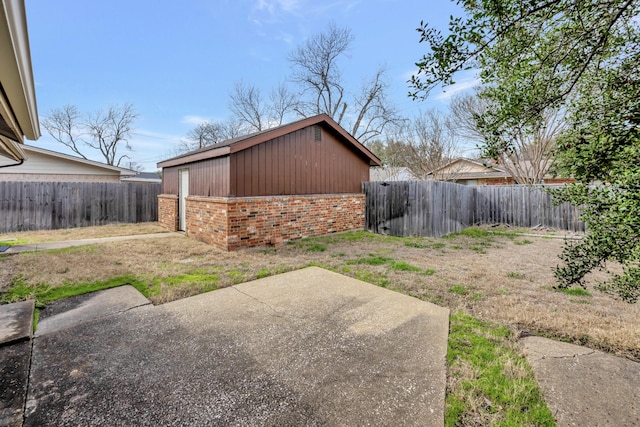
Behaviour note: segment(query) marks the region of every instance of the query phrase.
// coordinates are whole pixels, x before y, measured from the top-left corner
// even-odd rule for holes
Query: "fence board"
[[[410,182],[368,182],[363,184],[363,191],[366,197],[365,225],[368,230],[381,234],[389,234],[397,236],[420,236],[437,237],[462,230],[475,224],[492,224],[499,223],[528,228],[542,226],[557,228],[576,232],[585,230],[585,225],[579,218],[579,209],[567,202],[554,207],[551,196],[545,189],[551,186],[488,186],[472,187],[452,183],[433,181],[412,181]]]
[[[113,223],[129,223],[157,221],[158,209],[157,197],[161,188],[160,184],[138,183],[93,183],[87,182],[79,183],[57,182],[17,182],[5,181],[0,183],[0,232],[5,232],[83,227]]]

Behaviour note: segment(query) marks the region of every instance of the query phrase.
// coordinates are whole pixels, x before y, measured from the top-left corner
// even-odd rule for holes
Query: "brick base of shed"
[[[364,230],[365,204],[365,196],[361,194],[338,194],[333,195],[283,196],[240,198],[206,197],[190,196],[186,198],[186,229],[187,235],[226,251],[230,251],[245,247],[266,246],[278,246],[290,240],[352,230]],[[159,198],[159,223],[170,230],[177,230],[178,218],[178,205],[176,196],[162,195]]]
[[[158,221],[160,225],[172,232],[178,231],[179,227],[178,208],[178,195],[159,194],[158,199]]]

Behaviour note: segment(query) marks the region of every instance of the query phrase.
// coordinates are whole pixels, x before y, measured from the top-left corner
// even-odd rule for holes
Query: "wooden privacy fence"
[[[0,182],[0,232],[70,228],[100,225],[111,223],[129,223],[157,221],[158,213],[158,204],[157,197],[160,192],[160,183],[117,183],[95,182]]]
[[[547,186],[468,186],[452,183],[433,181],[411,181],[407,182],[368,182],[362,185],[366,198],[365,229],[378,233],[399,236],[414,236],[437,237],[462,230],[476,224],[492,224],[499,223],[522,227],[544,226],[573,231],[585,231],[585,224],[579,220],[579,210],[568,202],[554,207],[550,194],[546,190]]]

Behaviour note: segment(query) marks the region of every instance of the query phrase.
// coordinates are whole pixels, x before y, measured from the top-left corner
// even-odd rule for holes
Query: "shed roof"
[[[230,139],[193,151],[178,156],[158,163],[158,167],[162,168],[176,166],[197,161],[219,157],[237,152],[282,136],[309,126],[324,124],[332,129],[346,142],[352,146],[363,155],[363,157],[367,158],[370,166],[381,166],[380,159],[326,114],[321,114],[276,127]]]

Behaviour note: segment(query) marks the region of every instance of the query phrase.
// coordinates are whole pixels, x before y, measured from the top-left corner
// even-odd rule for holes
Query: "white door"
[[[186,231],[186,198],[189,194],[189,169],[179,170],[179,213],[178,211],[179,219],[179,229],[182,231]]]

